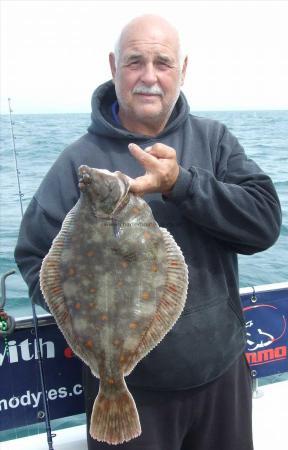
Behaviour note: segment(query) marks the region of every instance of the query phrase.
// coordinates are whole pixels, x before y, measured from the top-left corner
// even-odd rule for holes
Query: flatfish
[[[129,192],[129,178],[121,172],[111,172],[82,165],[79,169],[79,185],[81,192],[79,200],[64,219],[61,230],[54,240],[49,252],[43,261],[40,273],[40,284],[44,297],[57,324],[74,353],[90,367],[92,373],[100,379],[99,391],[94,403],[91,419],[90,432],[92,438],[112,444],[122,443],[140,435],[141,429],[138,413],[133,397],[128,390],[124,379],[142,358],[155,347],[172,327],[182,312],[186,300],[188,280],[187,268],[181,251],[168,231],[158,226],[147,203],[140,197]]]

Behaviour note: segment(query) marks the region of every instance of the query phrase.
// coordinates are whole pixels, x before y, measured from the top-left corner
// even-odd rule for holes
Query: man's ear
[[[186,74],[186,71],[188,63],[188,56],[186,56],[184,60],[182,69],[181,74],[181,85],[185,84],[184,83],[185,78]]]
[[[115,54],[111,52],[109,55],[109,60],[110,68],[113,80],[114,82],[116,71],[116,67]]]

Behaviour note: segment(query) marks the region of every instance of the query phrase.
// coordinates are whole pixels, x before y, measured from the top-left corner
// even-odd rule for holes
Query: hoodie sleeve
[[[17,265],[23,278],[28,286],[30,299],[35,303],[41,306],[48,311],[50,311],[45,301],[40,288],[39,277],[39,273],[43,259],[48,252],[50,248],[52,241],[59,231],[61,227],[61,223],[49,216],[41,207],[34,196],[26,210],[21,225],[17,243],[14,254]]]
[[[49,310],[41,292],[39,280],[39,273],[43,259],[48,252],[52,244],[53,240],[60,230],[65,216],[78,200],[79,196],[77,173],[71,161],[62,153],[49,171],[32,199],[25,212],[21,224],[17,243],[14,254],[16,263],[24,280],[27,283],[31,300],[45,309]]]
[[[281,223],[281,210],[279,200],[271,179],[258,167],[256,163],[247,157],[243,149],[235,137],[224,126],[224,131],[218,145],[215,175],[212,171],[192,166],[187,170],[181,167],[177,181],[170,195],[166,200],[172,202],[178,206],[185,217],[204,229],[207,233],[229,245],[235,252],[246,254],[250,254],[267,249],[275,242],[279,235]]]

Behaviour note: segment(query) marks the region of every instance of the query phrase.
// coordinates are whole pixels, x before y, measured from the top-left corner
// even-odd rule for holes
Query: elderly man
[[[117,44],[115,54],[110,53],[110,63],[113,79],[97,88],[92,99],[92,122],[87,133],[63,152],[48,173],[28,207],[23,221],[15,254],[17,263],[29,287],[32,300],[45,307],[44,301],[39,289],[39,271],[42,260],[59,230],[64,217],[78,199],[77,169],[81,164],[125,172],[131,179],[131,191],[144,195],[151,207],[155,218],[161,226],[168,228],[183,251],[189,271],[189,287],[186,305],[181,317],[168,335],[149,355],[142,360],[127,379],[127,383],[136,402],[142,427],[142,436],[113,448],[140,450],[252,450],[251,411],[251,387],[249,370],[244,357],[245,341],[245,327],[238,290],[237,253],[250,254],[266,249],[274,243],[279,233],[281,216],[279,202],[272,182],[253,161],[249,160],[235,137],[220,123],[190,115],[186,99],[180,89],[184,81],[188,57],[183,58],[177,31],[160,16],[143,16],[133,20],[123,29]],[[98,386],[97,381],[87,368],[83,371],[88,425]],[[88,435],[88,450],[111,448],[106,444],[95,441]]]

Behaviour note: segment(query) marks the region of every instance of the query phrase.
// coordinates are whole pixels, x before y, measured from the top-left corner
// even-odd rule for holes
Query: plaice
[[[94,375],[100,379],[99,392],[95,400],[91,418],[90,433],[93,438],[112,444],[118,444],[139,436],[141,429],[136,406],[123,377],[129,374],[140,360],[159,343],[175,323],[182,311],[186,300],[188,280],[187,268],[181,250],[167,230],[158,226],[147,203],[140,197],[129,192],[129,179],[122,173],[80,166],[79,175],[80,198],[64,220],[60,231],[43,261],[40,273],[40,286],[49,308],[68,343],[76,355],[88,365]]]

